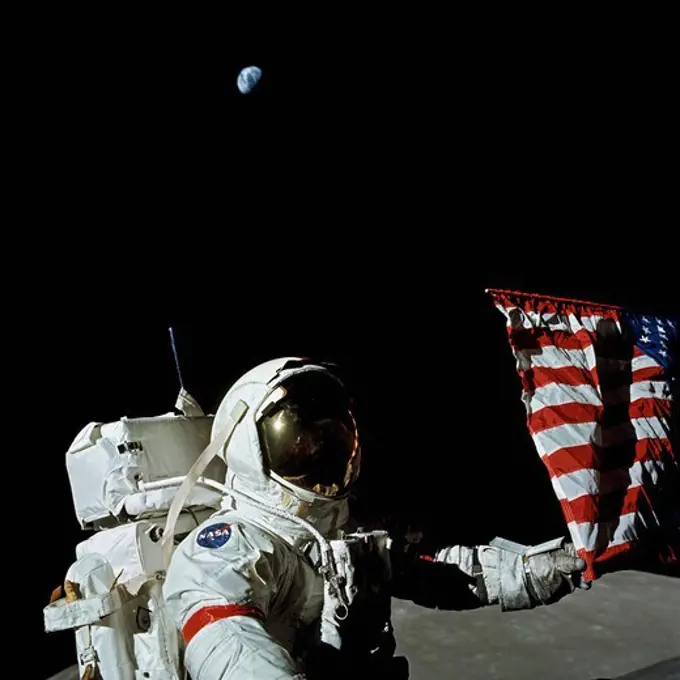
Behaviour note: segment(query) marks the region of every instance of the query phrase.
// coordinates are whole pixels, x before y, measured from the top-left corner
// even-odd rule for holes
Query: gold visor
[[[279,385],[264,402],[257,424],[261,444],[269,470],[294,485],[327,497],[335,497],[345,494],[358,478],[360,464],[360,454],[357,429],[348,397],[342,385],[332,377],[319,371],[308,371],[289,378]]]

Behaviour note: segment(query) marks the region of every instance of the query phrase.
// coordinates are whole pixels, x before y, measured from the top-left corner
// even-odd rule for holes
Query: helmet
[[[347,495],[358,478],[361,459],[358,431],[350,398],[342,382],[329,365],[295,357],[266,361],[242,376],[231,388],[217,410],[213,427],[213,435],[221,428],[237,401],[244,402],[248,410],[222,454],[229,471],[242,479],[254,491],[265,491],[272,483],[297,492],[306,498],[310,495],[320,498],[339,499]]]
[[[284,379],[268,394],[256,415],[257,430],[266,465],[271,474],[297,487],[328,497],[336,497],[347,493],[357,479],[360,466],[360,454],[357,427],[348,397],[342,384],[327,371],[318,370],[294,374]]]

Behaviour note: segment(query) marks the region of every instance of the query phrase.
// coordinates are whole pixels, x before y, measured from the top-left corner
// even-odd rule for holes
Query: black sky
[[[377,39],[358,33],[302,31],[270,41],[262,35],[221,36],[217,27],[140,29],[133,21],[115,30],[105,22],[50,38],[48,25],[25,48],[42,65],[18,106],[23,117],[14,177],[23,188],[15,240],[5,246],[10,350],[5,370],[21,374],[11,402],[30,432],[21,449],[24,470],[38,465],[45,495],[31,522],[50,525],[35,550],[49,557],[32,580],[28,626],[46,653],[46,670],[55,671],[71,661],[71,637],[42,635],[42,606],[72,560],[74,544],[82,538],[73,515],[63,453],[86,422],[170,411],[177,387],[166,328],[175,325],[186,383],[207,409],[214,409],[231,381],[255,363],[274,356],[299,353],[339,361],[356,394],[366,441],[366,497],[378,506],[416,518],[444,540],[486,540],[496,533],[527,541],[551,538],[562,521],[524,426],[519,390],[502,320],[483,291],[486,286],[519,289],[672,313],[677,308],[677,248],[670,239],[678,221],[669,163],[674,142],[663,40],[643,42],[628,33],[559,30],[549,21],[542,31],[498,22],[455,27],[449,35],[434,39],[386,29]],[[237,71],[251,63],[265,70],[260,90],[245,97],[235,87]],[[508,478],[528,493],[522,501],[508,491]]]

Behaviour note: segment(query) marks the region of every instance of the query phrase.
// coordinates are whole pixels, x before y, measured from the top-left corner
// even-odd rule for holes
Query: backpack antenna
[[[174,334],[173,328],[169,327],[170,340],[174,358],[177,373],[180,386],[181,389],[184,389],[184,384],[182,375],[180,365]]]

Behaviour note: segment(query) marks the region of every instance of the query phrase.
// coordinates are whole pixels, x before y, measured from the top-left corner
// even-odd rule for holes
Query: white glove
[[[573,592],[578,587],[589,589],[590,583],[582,580],[580,574],[586,567],[585,561],[579,558],[572,543],[566,543],[563,548],[555,549],[546,552],[528,553],[523,558],[528,579],[528,584],[533,600],[541,604],[547,604],[553,601],[556,596]]]
[[[503,610],[526,609],[553,603],[578,588],[589,589],[590,583],[582,580],[581,573],[586,567],[586,563],[577,556],[574,546],[560,538],[532,547],[524,546],[500,539],[494,539],[488,547],[480,549],[479,558],[489,590],[496,593]]]

